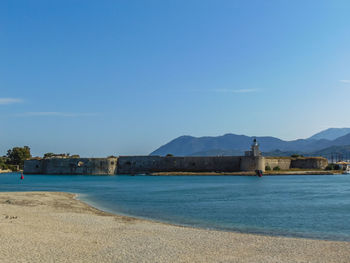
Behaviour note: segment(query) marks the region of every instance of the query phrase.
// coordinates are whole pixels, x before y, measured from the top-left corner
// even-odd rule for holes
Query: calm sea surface
[[[79,193],[79,198],[88,203],[105,211],[182,225],[213,229],[265,234],[315,238],[319,239],[342,240],[350,241],[350,175],[296,176],[268,176],[261,178],[256,177],[224,176],[79,176],[25,175],[25,179],[21,181],[18,174],[0,174],[0,191],[61,191]]]

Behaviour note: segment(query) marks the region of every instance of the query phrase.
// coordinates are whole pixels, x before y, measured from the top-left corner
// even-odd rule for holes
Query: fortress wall
[[[289,170],[291,167],[292,158],[288,158],[270,157],[265,157],[265,166],[269,166],[272,169],[278,166],[281,170]]]
[[[265,171],[265,158],[263,157],[243,156],[245,157],[241,157],[241,161],[240,168],[241,171],[251,171],[260,170]]]
[[[47,174],[77,174],[75,175],[83,174],[106,175],[111,175],[115,174],[116,170],[117,160],[116,158],[73,158],[65,159],[53,158],[44,160],[44,172]]]
[[[29,174],[42,174],[43,169],[42,164],[43,164],[42,160],[38,159],[32,159],[30,160],[26,160],[24,163],[24,173]]]
[[[158,172],[233,172],[240,171],[240,162],[241,157],[233,156],[211,157],[171,157],[149,156],[122,156],[118,158],[118,174],[134,174]]]
[[[278,166],[282,170],[286,170],[294,168],[297,169],[325,169],[325,168],[328,164],[328,162],[326,158],[318,157],[303,157],[295,158],[289,157],[291,158],[285,157],[265,157],[265,165],[271,167],[271,169]]]
[[[292,159],[291,164],[291,168],[306,169],[324,169],[326,168],[328,164],[328,160],[326,158],[320,157],[305,157],[307,158],[302,158]]]
[[[157,170],[157,167],[161,166],[160,165],[161,157],[157,156],[122,156],[118,158],[118,165],[117,174],[135,174],[153,172]]]
[[[57,158],[52,158],[48,159],[36,160],[31,160],[25,161],[24,169],[24,173],[29,174],[56,174],[79,175],[112,175],[116,174],[117,162],[117,158]]]
[[[265,171],[265,166],[269,165],[272,169],[278,165],[282,170],[287,170],[292,168],[305,169],[324,169],[328,164],[327,159],[315,157],[301,158],[270,157],[234,156],[198,157],[171,157],[149,156],[123,156],[118,158],[64,158],[34,159],[25,161],[24,166],[24,173],[29,174],[55,174],[78,175],[103,175],[126,174],[138,174],[158,172],[226,172],[252,171],[259,170]]]

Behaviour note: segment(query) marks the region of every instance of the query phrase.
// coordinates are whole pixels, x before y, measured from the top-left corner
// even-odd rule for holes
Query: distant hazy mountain
[[[331,142],[331,146],[335,145],[338,146],[350,145],[349,140],[350,142],[350,133],[348,134],[347,134],[334,140]]]
[[[278,150],[270,152],[264,152],[263,155],[266,156],[290,156],[294,154],[297,154],[307,156],[321,156],[330,159],[336,160],[340,159],[344,160],[350,160],[350,145],[345,145],[347,146],[335,146],[327,147],[327,148],[316,151],[310,152],[287,151],[280,151]]]
[[[198,152],[190,154],[190,156],[240,156],[244,155],[244,151],[234,150],[227,150],[213,149],[211,150]]]
[[[183,136],[179,137],[164,145],[155,151],[150,154],[153,155],[161,155],[172,154],[176,156],[183,156],[198,155],[197,153],[203,154],[203,152],[210,151],[215,151],[219,150],[224,151],[243,151],[249,149],[253,139],[250,137],[242,135],[226,134],[226,135],[215,137],[202,137],[198,138],[190,136]],[[266,141],[272,141],[271,143],[279,145],[280,140],[275,138],[269,137],[272,139]],[[260,138],[259,139],[259,143],[264,143]],[[213,154],[217,155],[216,153]]]
[[[286,151],[274,150],[276,151],[267,152],[263,152],[262,155],[265,156],[273,157],[278,156],[287,156],[289,157],[296,154],[306,156],[308,156],[309,155],[303,152],[297,151]]]
[[[350,133],[344,136],[338,137],[334,140],[324,139],[317,139],[313,136],[308,139],[302,139],[290,141],[286,141],[273,137],[252,137],[243,135],[227,134],[222,136],[212,137],[202,137],[182,136],[177,138],[162,146],[150,154],[164,156],[168,154],[172,154],[175,156],[206,156],[229,155],[242,155],[245,151],[249,150],[254,138],[257,138],[262,152],[279,154],[277,152],[298,153],[306,153],[304,154],[315,152],[334,146],[341,146],[350,145]]]
[[[333,146],[317,151],[309,153],[308,155],[317,156],[323,156],[329,158],[333,157],[336,158],[340,156],[341,156],[345,159],[350,159],[350,145],[345,145],[347,146]]]
[[[329,128],[314,135],[307,139],[314,140],[325,139],[330,140],[334,140],[350,133],[350,128]]]
[[[208,156],[209,154],[218,155],[227,155],[225,154],[221,154],[220,151],[224,153],[232,151],[236,154],[249,150],[253,140],[255,137],[251,137],[243,135],[227,134],[226,135],[215,137],[200,137],[200,138],[189,136],[181,136],[162,146],[158,149],[151,153],[151,155],[158,155],[163,156],[167,154],[172,154],[176,156],[195,156],[203,155]],[[329,140],[303,140],[285,141],[272,137],[256,137],[260,144],[260,149],[265,152],[268,152],[276,150],[287,151],[311,151],[325,148],[329,146]]]

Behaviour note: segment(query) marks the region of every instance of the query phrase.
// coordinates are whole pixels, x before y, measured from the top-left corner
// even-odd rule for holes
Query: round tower
[[[241,170],[244,171],[251,171],[260,170],[265,171],[265,159],[262,155],[259,149],[259,144],[255,138],[251,146],[251,151],[247,151],[244,157],[241,158]]]

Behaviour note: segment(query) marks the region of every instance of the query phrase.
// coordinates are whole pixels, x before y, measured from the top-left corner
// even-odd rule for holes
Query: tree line
[[[22,147],[12,147],[14,148],[8,150],[6,155],[0,157],[0,170],[10,170],[14,171],[23,170],[24,165],[24,161],[29,159],[32,158],[30,147],[26,146]],[[76,154],[72,155],[69,153],[58,154],[49,152],[51,153],[45,153],[43,157],[44,159],[49,158],[79,158],[80,156]]]
[[[6,155],[0,157],[0,169],[5,170],[10,169],[8,170],[16,171],[22,169],[24,165],[24,161],[31,158],[31,154],[30,149],[27,145],[23,147],[15,147],[11,149],[8,150]]]

